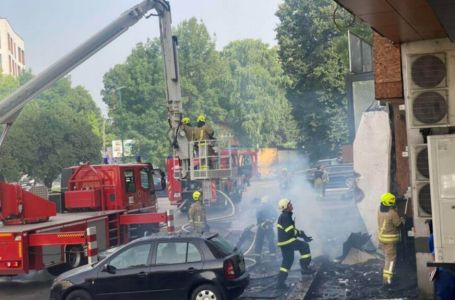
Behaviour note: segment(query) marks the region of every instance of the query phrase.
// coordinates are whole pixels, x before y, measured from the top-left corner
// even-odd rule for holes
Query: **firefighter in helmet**
[[[193,140],[193,128],[191,124],[191,121],[189,117],[183,117],[181,123],[182,121],[182,128],[184,132],[186,137],[189,142]]]
[[[189,221],[192,226],[194,231],[201,233],[205,231],[208,231],[208,226],[206,218],[205,209],[203,205],[200,200],[202,195],[200,191],[197,191],[193,192],[193,199],[194,201],[190,207],[188,214],[189,218]]]
[[[395,207],[396,200],[394,195],[390,193],[381,194],[381,202],[378,214],[378,239],[382,246],[385,259],[383,271],[383,283],[389,286],[392,282],[397,253],[396,252],[396,245],[400,239],[399,226],[403,223],[403,219],[399,217]]]
[[[193,140],[196,141],[196,145],[198,150],[198,156],[200,160],[200,170],[207,170],[210,159],[208,159],[208,155],[213,155],[213,149],[211,145],[211,140],[214,140],[214,131],[206,122],[206,117],[203,115],[199,115],[197,118],[197,126],[193,128]]]
[[[262,249],[265,241],[266,240],[268,244],[268,248],[271,255],[275,255],[276,253],[275,237],[274,232],[273,225],[277,217],[276,209],[269,204],[268,197],[264,196],[260,199],[261,203],[256,212],[257,228],[255,250],[255,256],[257,256],[258,263],[260,261]]]
[[[277,221],[278,242],[277,244],[281,250],[283,259],[278,277],[278,281],[277,288],[282,289],[287,288],[285,282],[294,260],[294,251],[300,251],[300,260],[301,274],[303,275],[315,273],[310,267],[311,257],[310,247],[308,243],[312,241],[312,237],[306,235],[303,231],[296,228],[295,223],[292,217],[293,211],[293,207],[291,201],[288,199],[284,198],[278,201],[279,208],[282,212]]]

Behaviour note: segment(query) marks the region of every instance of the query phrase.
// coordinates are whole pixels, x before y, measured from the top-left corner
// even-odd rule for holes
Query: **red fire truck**
[[[66,169],[62,174],[63,182],[61,200],[54,202],[23,189],[17,184],[0,182],[0,264],[0,275],[14,275],[26,273],[32,270],[39,270],[64,263],[72,267],[82,264],[87,257],[92,258],[96,251],[95,245],[101,250],[124,243],[143,234],[157,229],[159,223],[167,222],[169,231],[173,231],[172,220],[172,213],[157,213],[154,180],[153,176],[158,176],[163,183],[164,173],[156,170],[148,163],[113,165],[94,165],[86,164]],[[118,18],[74,50],[25,84],[8,97],[0,102],[0,123],[5,125],[0,140],[0,147],[4,142],[8,132],[24,105],[33,99],[33,97],[87,59],[145,16],[148,11],[155,10],[149,16],[158,16],[160,23],[160,34],[164,58],[167,103],[171,137],[174,146],[178,148],[179,138],[172,138],[181,119],[181,102],[177,58],[177,39],[171,35],[171,20],[169,3],[164,0],[146,0],[126,11]],[[96,239],[94,242],[92,235],[86,234],[86,229],[96,228]]]
[[[199,179],[209,179],[209,189],[204,189],[209,192],[209,196],[205,195],[204,200],[206,205],[225,205],[225,201],[224,197],[219,197],[217,191],[221,191],[232,199],[236,203],[241,201],[243,192],[253,176],[256,176],[258,171],[257,166],[258,159],[257,155],[257,151],[229,146],[229,147],[218,150],[218,154],[207,157],[213,160],[211,168],[206,172],[198,170],[198,162],[202,158],[195,156],[191,157],[193,162],[189,167],[188,175],[184,177],[181,174],[182,165],[181,161],[175,157],[168,157],[166,161],[167,186],[168,198],[171,205],[175,205],[183,212],[187,211],[192,202],[192,193],[196,190],[204,190],[203,184],[207,181]]]

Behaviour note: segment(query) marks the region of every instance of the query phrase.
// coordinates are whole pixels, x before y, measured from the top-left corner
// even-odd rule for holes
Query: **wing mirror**
[[[106,272],[111,274],[115,274],[116,272],[116,267],[115,267],[111,265],[107,264],[103,266],[102,272]]]

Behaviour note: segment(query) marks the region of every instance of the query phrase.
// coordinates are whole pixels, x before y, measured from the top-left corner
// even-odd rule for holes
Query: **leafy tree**
[[[338,14],[335,23],[333,16],[337,4],[331,0],[312,1],[308,0],[286,0],[280,5],[276,14],[281,21],[276,29],[279,48],[279,54],[285,73],[291,78],[291,84],[288,90],[288,98],[294,106],[294,113],[303,137],[302,143],[309,153],[312,159],[338,154],[340,145],[346,143],[348,135],[347,116],[347,104],[344,77],[348,73],[347,40],[346,35],[348,27],[339,28],[336,24],[348,24],[350,16],[344,13]],[[356,25],[348,29],[368,37],[370,33],[366,26]]]
[[[62,78],[25,107],[12,127],[7,140],[1,152],[0,163],[1,173],[10,181],[16,180],[23,174],[27,174],[33,178],[43,181],[47,186],[51,185],[53,180],[61,173],[62,168],[77,164],[82,161],[88,161],[96,163],[100,161],[101,140],[97,132],[101,132],[96,125],[101,119],[99,112],[87,91],[81,87],[72,88],[70,78]],[[13,80],[17,83],[24,83],[31,76],[23,75],[27,77]],[[2,83],[4,78],[0,76],[0,90],[9,86]]]
[[[112,130],[117,136],[135,140],[136,152],[146,160],[152,161],[156,164],[162,163],[163,158],[168,155],[170,143],[167,139],[167,132],[168,128],[163,71],[163,64],[159,39],[149,40],[146,44],[138,44],[129,56],[124,64],[117,65],[104,75],[103,101],[109,106],[109,116],[112,120]]]
[[[295,147],[297,145],[298,133],[296,123],[291,113],[292,109],[285,95],[285,88],[289,78],[284,75],[278,60],[276,49],[272,49],[259,40],[248,39],[246,40],[232,42],[223,49],[223,58],[229,63],[232,81],[232,93],[228,103],[223,104],[228,112],[229,125],[244,145],[275,146]]]

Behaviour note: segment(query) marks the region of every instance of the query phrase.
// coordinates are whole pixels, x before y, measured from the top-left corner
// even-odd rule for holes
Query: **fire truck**
[[[160,223],[167,223],[168,231],[173,232],[172,211],[158,213],[155,192],[154,177],[159,180],[158,186],[165,189],[164,173],[145,163],[133,164],[101,165],[85,164],[65,169],[62,175],[63,180],[61,199],[53,202],[31,191],[26,191],[17,184],[0,182],[0,264],[0,276],[10,276],[27,273],[32,270],[39,270],[63,264],[76,267],[91,259],[100,250],[123,244],[136,237],[155,230]],[[182,111],[177,56],[177,39],[171,35],[171,20],[169,3],[164,0],[145,0],[126,11],[118,18],[78,47],[28,82],[0,103],[0,123],[5,125],[0,140],[0,146],[4,143],[9,130],[23,107],[44,89],[79,65],[144,17],[159,16],[160,35],[164,60],[168,115],[170,127],[169,136],[173,143],[176,155],[179,155],[179,149],[185,149],[183,141],[178,132]],[[90,229],[96,229],[96,240],[91,233]]]
[[[205,157],[196,155],[191,155],[191,162],[186,172],[187,176],[182,176],[181,170],[184,166],[181,161],[175,157],[169,156],[166,161],[167,187],[168,197],[170,204],[178,207],[183,212],[187,212],[192,201],[192,193],[196,190],[206,190],[203,199],[205,206],[220,206],[226,205],[225,195],[231,198],[234,203],[240,202],[245,189],[250,183],[250,179],[258,174],[258,159],[257,150],[241,149],[235,146],[228,145],[222,149],[217,149],[218,153],[215,155],[208,155],[205,159],[213,161],[207,170],[199,170],[199,162]],[[219,192],[221,191],[225,196],[220,197]],[[196,142],[192,142],[190,147],[193,147]]]

